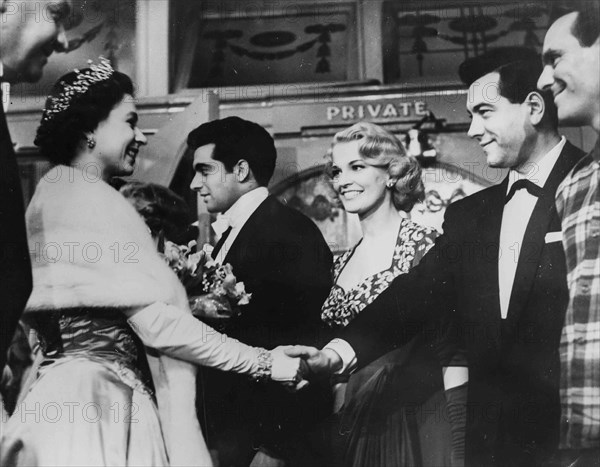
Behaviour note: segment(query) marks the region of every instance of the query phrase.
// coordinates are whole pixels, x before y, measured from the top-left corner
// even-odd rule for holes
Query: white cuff
[[[342,374],[346,373],[348,374],[352,373],[355,369],[357,364],[357,360],[355,352],[348,342],[344,341],[343,339],[335,338],[322,348],[324,349],[329,349],[337,353],[340,357],[342,361],[342,367],[334,374]]]

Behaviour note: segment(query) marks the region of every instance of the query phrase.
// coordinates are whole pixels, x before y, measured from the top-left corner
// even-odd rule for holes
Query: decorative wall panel
[[[355,3],[322,4],[275,2],[254,2],[250,5],[242,2],[232,2],[184,3],[172,2],[172,14],[180,32],[173,32],[171,39],[174,90],[185,88],[249,85],[279,83],[330,82],[356,80],[358,75],[357,59],[358,55],[356,19]]]

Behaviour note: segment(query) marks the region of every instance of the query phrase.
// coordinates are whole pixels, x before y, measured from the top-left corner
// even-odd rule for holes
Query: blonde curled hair
[[[424,186],[421,175],[421,168],[417,160],[408,154],[399,139],[391,133],[376,124],[365,122],[359,122],[346,129],[339,132],[335,135],[329,149],[326,154],[328,169],[331,169],[333,148],[339,143],[359,141],[358,151],[361,158],[369,165],[387,170],[390,178],[395,183],[391,188],[393,201],[396,208],[408,212],[412,209],[415,203],[423,199],[424,193]]]

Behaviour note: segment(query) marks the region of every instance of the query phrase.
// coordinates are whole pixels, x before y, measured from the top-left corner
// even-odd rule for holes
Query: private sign
[[[422,101],[417,101],[413,102],[402,102],[398,103],[388,102],[378,102],[367,104],[348,105],[336,106],[328,106],[326,109],[326,116],[328,121],[339,120],[345,121],[350,120],[377,119],[385,119],[415,117],[422,117],[427,115],[427,103]]]

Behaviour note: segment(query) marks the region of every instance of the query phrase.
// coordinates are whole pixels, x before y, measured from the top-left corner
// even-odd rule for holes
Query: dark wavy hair
[[[339,132],[334,136],[333,141],[326,155],[327,166],[326,171],[331,172],[333,146],[341,143],[360,140],[358,151],[361,158],[369,165],[381,168],[386,170],[394,182],[392,189],[392,197],[394,205],[397,209],[410,212],[414,205],[424,197],[424,185],[422,179],[422,171],[418,161],[407,153],[401,141],[394,135],[378,125],[368,122],[359,122],[346,129]]]
[[[188,134],[187,145],[193,151],[202,146],[210,144],[215,144],[212,158],[223,163],[227,171],[231,172],[236,163],[242,159],[247,161],[254,177],[258,184],[262,186],[267,186],[274,172],[276,161],[276,150],[273,138],[263,127],[256,123],[233,116],[204,123]]]
[[[62,164],[69,165],[75,157],[79,146],[87,133],[94,131],[100,122],[106,119],[114,107],[122,100],[125,95],[133,95],[134,90],[132,80],[126,75],[115,70],[112,75],[107,79],[90,85],[86,92],[80,95],[76,95],[65,110],[55,113],[51,119],[45,119],[46,111],[38,128],[34,144],[40,148],[40,153],[53,164]],[[54,86],[46,102],[46,109],[50,107],[52,98],[59,96],[64,92],[66,86],[72,84],[80,73],[73,71],[61,77]],[[87,72],[88,68],[80,71]]]
[[[531,92],[538,92],[544,101],[545,107],[544,119],[554,128],[558,126],[557,109],[551,92],[537,89],[537,81],[543,70],[541,58],[535,50],[516,46],[514,47],[501,47],[491,50],[481,55],[467,59],[459,67],[459,75],[461,79],[467,86],[471,86],[478,79],[490,73],[495,72],[499,74],[499,94],[512,103],[523,103]]]

